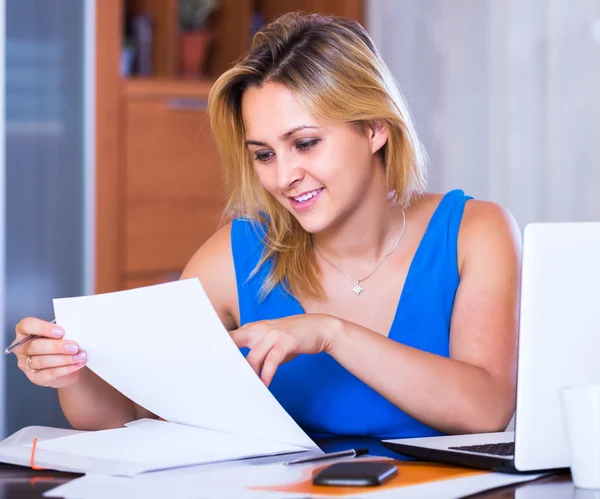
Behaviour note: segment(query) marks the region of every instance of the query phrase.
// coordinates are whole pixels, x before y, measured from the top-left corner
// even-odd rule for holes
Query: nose
[[[304,170],[297,163],[297,159],[290,155],[286,155],[284,156],[280,155],[277,165],[277,177],[278,187],[283,190],[288,189],[303,178],[304,174]]]

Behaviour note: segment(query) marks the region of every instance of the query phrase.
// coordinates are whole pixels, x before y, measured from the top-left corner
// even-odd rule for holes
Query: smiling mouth
[[[293,200],[299,203],[305,202],[309,200],[318,194],[324,189],[320,188],[315,190],[305,193],[300,196],[296,197],[292,197]]]

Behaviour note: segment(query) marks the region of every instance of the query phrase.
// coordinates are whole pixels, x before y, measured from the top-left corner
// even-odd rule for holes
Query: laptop
[[[600,222],[578,223],[538,223],[528,225],[524,231],[523,245],[515,431],[493,433],[382,440],[384,446],[400,454],[414,458],[506,472],[530,472],[564,468],[569,467],[569,454],[560,405],[559,388],[566,385],[600,384]]]

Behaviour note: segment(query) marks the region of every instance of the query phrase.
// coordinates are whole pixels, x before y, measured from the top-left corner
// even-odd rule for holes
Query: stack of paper
[[[180,281],[107,294],[54,300],[56,319],[66,330],[65,338],[75,340],[88,354],[88,367],[130,399],[167,421],[143,420],[119,429],[76,434],[40,442],[36,450],[48,468],[73,470],[73,460],[64,456],[79,456],[85,464],[79,471],[100,471],[125,474],[253,456],[310,451],[317,454],[321,451],[279,404],[249,365],[225,329],[197,279]],[[7,460],[5,449],[0,447],[0,459]]]

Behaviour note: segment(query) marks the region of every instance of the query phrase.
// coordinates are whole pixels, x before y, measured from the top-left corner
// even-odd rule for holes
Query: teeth
[[[309,199],[310,199],[320,192],[321,189],[317,189],[308,193],[302,195],[302,196],[297,197],[293,198],[298,202],[303,202],[308,200]]]

